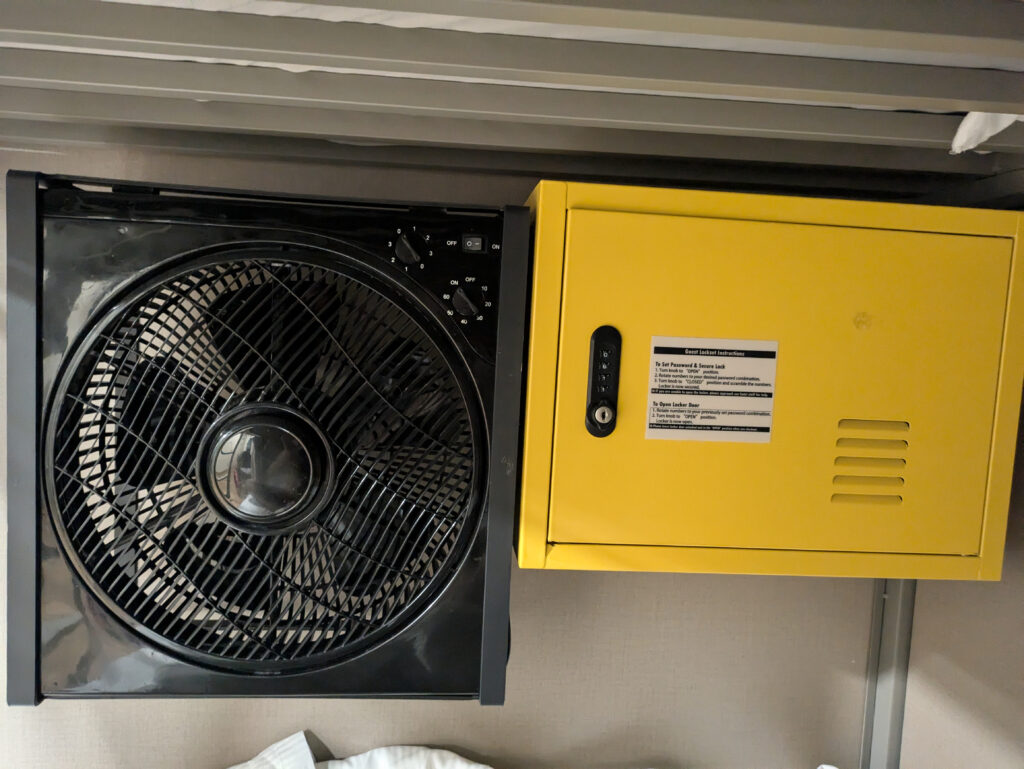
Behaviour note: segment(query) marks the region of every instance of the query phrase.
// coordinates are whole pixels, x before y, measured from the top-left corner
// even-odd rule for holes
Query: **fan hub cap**
[[[206,468],[213,473],[212,488],[219,501],[234,513],[263,521],[275,519],[288,513],[298,505],[309,489],[312,470],[310,453],[296,435],[286,428],[270,423],[258,422],[241,426],[221,434],[213,450],[212,467]]]
[[[321,431],[308,419],[293,409],[271,404],[254,404],[235,409],[218,419],[207,431],[202,440],[196,469],[200,490],[210,507],[223,519],[236,528],[253,533],[277,533],[300,525],[312,519],[326,501],[333,474],[329,446]]]

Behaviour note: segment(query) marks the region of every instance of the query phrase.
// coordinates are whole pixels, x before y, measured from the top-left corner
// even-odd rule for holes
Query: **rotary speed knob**
[[[406,233],[399,236],[395,246],[395,255],[400,262],[405,265],[414,265],[421,262],[421,256]]]

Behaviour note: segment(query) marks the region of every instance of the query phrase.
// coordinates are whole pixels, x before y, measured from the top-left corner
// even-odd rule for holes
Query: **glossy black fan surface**
[[[169,651],[205,665],[246,673],[310,669],[348,658],[399,632],[444,588],[478,525],[485,454],[481,410],[463,361],[449,339],[402,286],[345,258],[254,246],[177,266],[130,290],[85,330],[61,369],[44,424],[44,482],[49,510],[64,550],[94,594],[125,623]]]

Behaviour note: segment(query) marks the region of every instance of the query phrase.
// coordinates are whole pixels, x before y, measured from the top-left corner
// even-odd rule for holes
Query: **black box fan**
[[[509,634],[508,601],[515,486],[506,464],[516,458],[527,282],[528,215],[524,210],[314,199],[164,187],[11,172],[8,177],[8,702],[31,705],[46,697],[133,696],[342,696],[479,698],[484,703],[502,703]]]

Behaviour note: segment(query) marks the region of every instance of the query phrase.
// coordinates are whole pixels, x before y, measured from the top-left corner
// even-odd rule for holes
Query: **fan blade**
[[[269,264],[254,268],[249,281],[213,296],[203,310],[203,320],[211,351],[230,368],[232,377],[243,390],[267,389],[304,403],[311,392],[317,390],[317,370],[334,345],[331,327],[343,313],[339,296],[320,280],[311,280],[296,268]]]
[[[205,382],[190,369],[187,363],[162,354],[154,356],[134,354],[135,361],[127,361],[115,378],[117,385],[106,398],[108,419],[113,425],[107,428],[113,439],[114,465],[121,483],[134,487],[147,487],[189,476],[195,457],[199,439],[206,427],[216,418],[231,393],[211,382]]]

